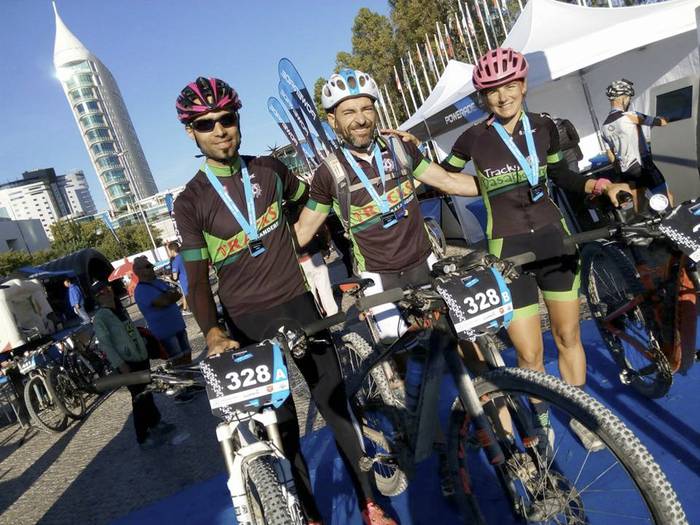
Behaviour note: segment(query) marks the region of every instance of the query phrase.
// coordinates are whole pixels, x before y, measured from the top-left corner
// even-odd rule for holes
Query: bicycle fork
[[[246,471],[249,464],[259,456],[269,456],[274,459],[273,464],[284,495],[285,494],[293,524],[303,524],[304,520],[298,500],[289,460],[282,454],[282,442],[277,423],[277,416],[273,410],[266,410],[237,421],[223,422],[217,426],[216,435],[222,449],[228,475],[227,486],[231,496],[237,523],[241,525],[258,525],[249,503]],[[250,426],[254,420],[266,427],[269,441],[261,441]]]
[[[505,461],[504,454],[484,411],[468,371],[454,348],[444,347],[443,354],[458,391],[459,398],[474,424],[475,434],[489,461],[492,465],[501,466]]]

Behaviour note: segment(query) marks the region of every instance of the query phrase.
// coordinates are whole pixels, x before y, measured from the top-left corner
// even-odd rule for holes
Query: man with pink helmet
[[[525,268],[526,272],[510,286],[515,310],[508,333],[516,349],[519,366],[544,372],[543,345],[540,321],[538,291],[542,292],[550,318],[552,334],[559,352],[559,368],[564,381],[584,389],[586,378],[586,359],[580,336],[578,291],[579,287],[579,259],[576,250],[564,248],[563,238],[569,234],[559,210],[550,198],[546,182],[548,177],[565,190],[582,194],[606,194],[616,206],[618,191],[631,191],[626,184],[613,184],[608,179],[588,180],[569,170],[561,152],[556,125],[546,114],[525,112],[523,105],[527,89],[528,62],[522,54],[510,48],[496,48],[480,57],[473,71],[473,83],[490,114],[485,120],[469,128],[459,137],[442,165],[448,171],[459,172],[473,159],[480,193],[484,200],[487,212],[487,234],[489,251],[497,256],[506,257],[529,251],[535,252],[537,260]],[[532,403],[538,433],[552,442],[553,438],[547,403]],[[589,450],[600,450],[604,445],[578,421],[572,420],[570,426]]]
[[[282,208],[283,202],[302,204],[307,194],[306,184],[291,174],[283,163],[273,157],[253,157],[239,154],[241,138],[239,112],[241,105],[238,95],[228,84],[218,79],[200,77],[183,89],[176,103],[178,117],[206,160],[175,201],[174,210],[178,229],[182,237],[181,254],[184,260],[189,284],[188,303],[205,337],[209,355],[255,343],[274,336],[282,324],[297,323],[303,327],[320,318],[312,296],[308,292]],[[335,436],[338,450],[355,488],[360,506],[366,511],[371,504],[374,515],[370,524],[385,525],[383,510],[373,502],[369,473],[360,468],[364,455],[358,429],[351,414],[335,350],[331,345],[313,342],[305,356],[294,361],[308,384],[315,403]],[[314,500],[308,468],[300,450],[299,429],[294,403],[291,396],[277,412],[285,456],[290,460],[302,510],[309,524],[321,523],[321,516]],[[232,322],[232,335],[218,325],[217,311],[208,277],[210,262],[216,270],[219,282],[219,298]]]

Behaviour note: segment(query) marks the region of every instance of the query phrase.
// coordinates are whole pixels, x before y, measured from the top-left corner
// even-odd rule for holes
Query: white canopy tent
[[[530,0],[502,45],[525,53],[530,66],[527,104],[529,111],[543,111],[572,121],[579,131],[584,159],[592,158],[602,150],[596,130],[609,111],[609,103],[604,95],[604,90],[611,80],[623,77],[634,81],[637,95],[632,106],[642,112],[649,111],[649,88],[676,78],[700,73],[694,8],[700,5],[700,0],[675,0],[642,6],[611,8],[592,8],[550,0]],[[481,116],[479,111],[463,111],[466,103],[474,104],[469,96],[473,91],[470,76],[456,75],[446,69],[438,85],[441,89],[434,99],[432,93],[416,115],[401,125],[400,129],[410,129],[424,138],[432,138],[443,155],[447,154],[460,133]],[[457,113],[458,123],[445,118],[444,126],[428,126],[425,122],[439,114],[451,114]],[[462,72],[472,67],[463,63]]]
[[[474,91],[471,81],[473,65],[464,63],[456,60],[450,60],[434,88],[424,102],[412,116],[401,125],[401,129],[410,129],[436,113],[462,99],[470,94]]]

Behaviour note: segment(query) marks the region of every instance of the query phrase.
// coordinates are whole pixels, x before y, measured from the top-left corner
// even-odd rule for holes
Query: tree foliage
[[[5,276],[24,266],[36,266],[85,248],[93,248],[99,250],[109,261],[114,261],[123,257],[148,250],[152,248],[152,244],[144,223],[124,225],[116,230],[118,241],[101,220],[76,221],[70,220],[63,220],[52,224],[51,229],[54,239],[49,250],[39,251],[31,253],[26,251],[12,251],[0,253],[0,275]],[[156,245],[161,245],[161,232],[156,228],[150,226]]]
[[[439,26],[445,47],[452,50],[451,57],[473,64],[475,57],[503,41],[505,36],[500,19],[502,15],[507,28],[512,25],[519,11],[516,4],[512,2],[500,14],[492,2],[486,2],[481,5],[470,2],[462,2],[462,8],[470,11],[473,21],[472,50],[466,33],[461,31],[464,41],[460,37],[460,27],[455,15],[461,18],[458,4],[452,0],[388,0],[390,9],[388,18],[365,8],[361,8],[355,17],[352,28],[352,52],[339,51],[336,56],[336,71],[343,67],[359,69],[372,75],[379,85],[383,95],[388,94],[387,109],[392,119],[399,123],[406,119],[415,109],[410,95],[409,86],[415,95],[417,107],[421,104],[416,83],[420,85],[423,95],[427,96],[437,80],[437,76],[430,68],[425,45],[427,34],[440,73],[443,67],[434,37]],[[405,102],[396,85],[394,67],[395,65],[405,96]],[[477,9],[482,10],[487,29],[486,36],[477,16]],[[321,78],[316,83],[315,95],[317,104],[320,108],[320,92]],[[410,53],[416,70],[417,79],[411,74],[410,65],[407,59]],[[418,56],[417,44],[426,69],[425,73]],[[402,57],[407,71],[405,77],[401,64]],[[489,9],[491,24],[484,10],[484,6]]]

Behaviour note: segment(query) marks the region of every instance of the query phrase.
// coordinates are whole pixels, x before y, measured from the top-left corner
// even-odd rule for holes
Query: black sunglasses
[[[217,123],[219,123],[225,128],[229,128],[236,125],[238,121],[238,116],[234,113],[227,113],[217,119],[202,119],[191,122],[190,127],[198,132],[205,133],[213,131]]]

